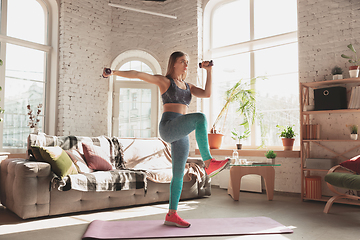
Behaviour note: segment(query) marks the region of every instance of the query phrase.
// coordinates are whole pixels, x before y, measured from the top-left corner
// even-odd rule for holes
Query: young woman
[[[185,166],[189,152],[189,140],[188,136],[194,129],[197,142],[201,156],[205,164],[205,171],[211,177],[215,175],[229,165],[229,159],[221,161],[214,160],[210,154],[207,133],[207,122],[204,113],[187,113],[188,107],[193,95],[200,98],[207,98],[211,96],[212,68],[208,61],[202,62],[202,66],[207,72],[207,81],[204,89],[198,87],[190,83],[186,83],[185,80],[187,73],[189,60],[187,54],[180,52],[173,52],[169,59],[167,72],[165,76],[159,75],[153,75],[132,70],[128,71],[113,71],[109,74],[106,73],[104,68],[103,76],[107,77],[111,75],[115,75],[127,78],[137,78],[156,85],[159,87],[163,103],[163,114],[159,126],[160,135],[162,139],[171,144],[172,166],[172,180],[170,186],[169,212],[166,216],[164,224],[180,227],[190,227],[190,224],[179,217],[177,213],[177,209],[183,185],[183,177]]]

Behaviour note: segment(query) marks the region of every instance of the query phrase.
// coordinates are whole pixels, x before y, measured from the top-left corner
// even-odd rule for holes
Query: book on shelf
[[[355,86],[351,88],[350,93],[350,97],[348,103],[348,109],[356,109],[360,108],[360,86]]]
[[[320,139],[320,125],[318,124],[304,124],[303,129],[303,139],[309,140],[314,139]]]

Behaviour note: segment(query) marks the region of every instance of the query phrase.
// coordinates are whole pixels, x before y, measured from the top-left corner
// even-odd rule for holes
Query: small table
[[[239,195],[241,182],[241,178],[246,175],[251,174],[256,174],[262,176],[264,179],[267,195],[268,200],[270,201],[273,199],[274,187],[275,173],[274,166],[281,166],[281,164],[262,164],[250,165],[234,164],[230,164],[230,177],[228,189],[228,194],[230,194],[233,199],[237,201],[239,200]]]

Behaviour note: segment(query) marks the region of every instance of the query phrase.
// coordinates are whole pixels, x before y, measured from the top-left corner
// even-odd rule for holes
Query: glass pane
[[[140,71],[148,73],[149,74],[153,74],[153,72],[151,68],[146,64],[142,62],[142,66],[141,64],[142,70]]]
[[[229,45],[242,42],[249,41],[250,39],[250,5],[248,0],[238,0],[223,5],[216,9],[213,14],[212,21],[212,29],[211,33],[212,45],[213,48]]]
[[[213,59],[216,63],[216,67],[213,68],[213,90],[212,95],[213,99],[212,112],[212,117],[213,121],[215,120],[220,111],[224,104],[225,92],[241,79],[245,80],[250,78],[250,56],[249,52],[244,54],[240,54],[217,59]],[[230,131],[228,135],[229,139],[224,139],[224,145],[227,141],[231,141],[231,135]],[[229,131],[232,129],[226,129],[226,126],[225,127],[224,131]],[[225,124],[228,126],[230,126],[229,124]],[[229,120],[230,118],[226,119]]]
[[[45,13],[43,8],[38,1],[34,0],[8,0],[7,25],[7,35],[13,37],[42,44],[46,44],[46,38]]]
[[[149,137],[151,134],[151,89],[141,89],[125,88],[121,88],[120,91],[119,114],[119,133],[121,137]]]
[[[264,138],[261,138],[259,124],[257,124],[257,144],[261,145],[261,139],[269,146],[282,146],[281,140],[278,135],[279,130],[275,125],[288,126],[295,126],[294,129],[299,135],[299,103],[298,80],[298,73],[294,73],[290,74],[287,74],[268,77],[268,79],[256,81],[257,105],[258,112],[262,114],[262,119],[264,128],[263,131]],[[294,144],[299,144],[298,142]]]
[[[130,70],[134,70],[147,73],[150,74],[154,74],[150,67],[146,64],[140,61],[136,60],[132,61],[130,61],[122,65],[119,69],[119,70],[123,71]],[[139,79],[131,79],[117,76],[116,79],[116,80],[121,81],[142,81]]]
[[[3,146],[4,148],[13,149],[26,148],[27,146],[27,139],[28,135],[32,132],[32,130],[28,125],[29,120],[27,115],[9,114],[5,114],[3,124],[4,124],[3,139]],[[42,114],[39,118],[40,120],[39,125],[39,129],[43,128],[44,117]]]
[[[131,61],[131,68],[132,70],[141,71],[141,63],[143,62],[137,61]]]
[[[25,146],[26,140],[29,133],[30,133],[27,105],[30,104],[33,111],[37,111],[36,107],[40,104],[44,104],[45,75],[44,71],[45,59],[46,55],[44,52],[14,45],[7,44],[5,78],[5,93],[4,107],[5,111],[4,116],[4,130],[3,143],[4,147],[13,146],[11,147]],[[43,108],[40,115],[39,129],[42,129],[44,112],[43,113]]]
[[[254,37],[255,39],[267,37],[285,33],[295,31],[297,31],[297,0],[271,0],[273,1],[265,0],[254,0]]]
[[[298,43],[289,44],[257,51],[254,52],[255,66],[255,76],[268,76],[281,74],[288,73],[293,73],[298,71]]]

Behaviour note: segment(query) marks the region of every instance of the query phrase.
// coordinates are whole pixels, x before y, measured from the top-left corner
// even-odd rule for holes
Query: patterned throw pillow
[[[74,174],[78,174],[78,172],[74,164],[68,155],[63,149],[58,146],[52,147],[48,147],[32,146],[33,151],[38,153],[35,154],[36,160],[40,161],[44,161],[50,164],[53,172],[58,176],[62,178],[67,175]],[[38,158],[41,154],[42,159],[38,159]]]
[[[72,150],[65,150],[65,151],[69,156],[75,165],[79,173],[91,173],[92,171],[93,170],[89,169],[85,161],[79,152],[75,149],[70,149]]]
[[[354,157],[339,164],[342,166],[357,173],[358,174],[360,174],[360,155],[358,155]]]
[[[112,170],[114,168],[111,164],[110,157],[103,151],[101,147],[89,144],[83,142],[82,145],[85,158],[88,167],[93,170],[106,171]]]

